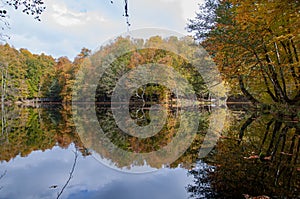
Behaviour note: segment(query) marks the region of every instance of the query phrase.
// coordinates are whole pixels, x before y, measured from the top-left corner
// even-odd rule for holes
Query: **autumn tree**
[[[159,36],[153,36],[146,40],[140,39],[132,40],[129,38],[123,38],[121,37],[117,38],[109,44],[103,47],[89,58],[94,66],[99,66],[99,70],[104,70],[103,75],[98,83],[98,87],[96,97],[99,102],[105,100],[109,101],[116,83],[123,75],[139,66],[150,64],[162,65],[163,67],[172,68],[179,73],[191,84],[198,98],[205,96],[208,92],[206,85],[199,71],[191,64],[196,60],[189,60],[191,59],[195,59],[193,48],[186,40],[188,38],[179,38],[175,37],[163,38]],[[162,97],[166,102],[172,99],[172,95],[176,95],[179,93],[172,93],[162,86],[153,84],[141,85],[141,86],[134,95],[139,96],[142,94],[145,96],[151,96],[151,93],[164,95],[169,97]],[[174,75],[169,74],[171,70],[165,70],[165,72],[160,74],[162,79],[170,80],[174,80]],[[176,85],[167,85],[171,88],[177,89]],[[186,58],[184,54],[188,54],[190,57]],[[173,49],[173,53],[172,51],[164,49]],[[168,81],[174,83],[177,81]]]
[[[56,101],[65,101],[70,100],[71,90],[69,89],[71,89],[68,85],[72,75],[73,66],[71,61],[66,57],[59,57],[55,66],[55,76],[53,79],[50,92],[48,93],[49,97]]]
[[[1,83],[1,90],[2,102],[9,101],[22,101],[30,99],[35,99],[47,97],[47,93],[49,92],[51,85],[52,78],[54,73],[54,68],[55,60],[50,56],[43,54],[39,55],[33,54],[29,51],[25,49],[16,50],[7,44],[5,45],[0,45],[0,67],[1,75],[0,79]]]
[[[207,0],[200,8],[200,10],[195,19],[190,20],[187,27],[189,31],[194,33],[195,38],[210,52],[222,73],[225,80],[230,84],[234,93],[242,92],[250,100],[255,103],[272,103],[299,104],[300,100],[300,82],[299,41],[300,37],[299,30],[299,14],[300,5],[298,1],[262,1],[248,0],[244,1],[232,0],[219,1],[211,0]]]
[[[72,92],[75,85],[74,85],[78,70],[83,67],[87,70],[90,70],[85,63],[85,61],[91,51],[85,48],[83,48],[79,54],[75,58],[73,62],[66,57],[61,57],[56,60],[51,56],[43,54],[34,54],[26,49],[22,49],[18,50],[6,44],[7,45],[0,45],[0,78],[1,86],[0,91],[2,104],[19,101],[20,102],[28,102],[32,103],[35,101],[51,101],[70,102],[72,99]]]
[[[73,97],[73,94],[78,86],[82,86],[81,84],[77,85],[74,83],[76,83],[76,79],[81,74],[78,74],[79,69],[84,68],[89,71],[88,67],[85,62],[87,58],[90,54],[91,52],[90,50],[86,48],[82,48],[81,52],[76,56],[73,62],[71,61],[66,57],[62,57],[58,58],[54,67],[54,72],[52,78],[51,76],[51,81],[48,81],[48,85],[50,82],[50,88],[46,94],[47,95],[49,99],[56,101],[60,101],[64,103],[68,103],[72,101]]]

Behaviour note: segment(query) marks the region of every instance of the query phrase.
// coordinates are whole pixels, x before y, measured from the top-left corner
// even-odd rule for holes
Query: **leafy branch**
[[[43,0],[1,0],[2,4],[0,7],[0,21],[3,25],[4,24],[1,28],[0,36],[0,40],[4,40],[4,38],[9,38],[9,36],[3,33],[4,30],[8,28],[9,28],[9,23],[7,19],[9,18],[8,12],[6,8],[4,7],[7,5],[15,8],[16,10],[20,8],[20,10],[21,8],[23,13],[34,16],[34,19],[41,21],[40,16],[42,13],[46,8],[44,5],[44,4]]]

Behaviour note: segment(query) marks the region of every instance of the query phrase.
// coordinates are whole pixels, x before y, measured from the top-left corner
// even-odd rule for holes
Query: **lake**
[[[74,106],[46,104],[38,107],[5,106],[1,113],[0,156],[0,198],[7,198],[11,199],[20,198],[26,199],[67,198],[146,199],[223,198],[246,198],[252,196],[268,196],[274,198],[298,198],[300,190],[300,163],[299,159],[300,141],[300,132],[299,115],[277,115],[269,111],[257,111],[246,105],[213,106],[199,105],[196,116],[189,112],[186,117],[197,118],[197,129],[193,135],[186,135],[190,140],[186,142],[184,138],[179,137],[185,132],[189,132],[191,128],[189,120],[181,121],[184,116],[179,107],[168,107],[164,124],[156,135],[137,138],[121,131],[114,117],[113,110],[106,104],[99,104],[95,106],[96,119],[92,118],[86,118],[82,110],[90,110],[85,104],[74,110]],[[146,107],[130,106],[130,117],[136,122],[137,126],[145,128],[154,120],[160,120]],[[170,145],[177,152],[173,156],[173,151],[156,152]],[[206,137],[211,130],[213,136]],[[100,126],[103,134],[97,131]],[[96,123],[98,127],[89,127]],[[176,136],[180,138],[175,143]]]

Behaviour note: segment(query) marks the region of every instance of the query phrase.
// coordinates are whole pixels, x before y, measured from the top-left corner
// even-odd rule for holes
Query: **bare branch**
[[[57,199],[59,199],[62,194],[67,186],[71,180],[72,179],[75,168],[77,161],[78,155],[78,151],[76,147],[76,151],[74,153],[75,157],[74,155],[74,162],[70,171],[69,177],[68,178],[66,182],[59,193],[58,192]]]

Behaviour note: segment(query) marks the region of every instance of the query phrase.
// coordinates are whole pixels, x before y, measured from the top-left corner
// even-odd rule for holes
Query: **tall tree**
[[[2,79],[1,80],[3,84],[2,83],[4,89],[2,89],[2,96],[5,96],[5,100],[14,101],[18,100],[22,100],[28,97],[28,90],[26,82],[26,66],[25,68],[23,64],[24,62],[24,57],[16,49],[12,48],[7,44],[5,45],[0,45],[0,64],[2,75],[1,74]]]
[[[195,19],[189,21],[187,29],[195,34],[196,39],[200,40],[207,50],[213,55],[214,59],[223,75],[225,79],[231,86],[234,91],[240,91],[253,102],[299,104],[300,100],[300,79],[299,44],[300,38],[299,29],[300,5],[298,1],[264,1],[248,0],[244,1],[236,0],[207,0],[200,10]]]

